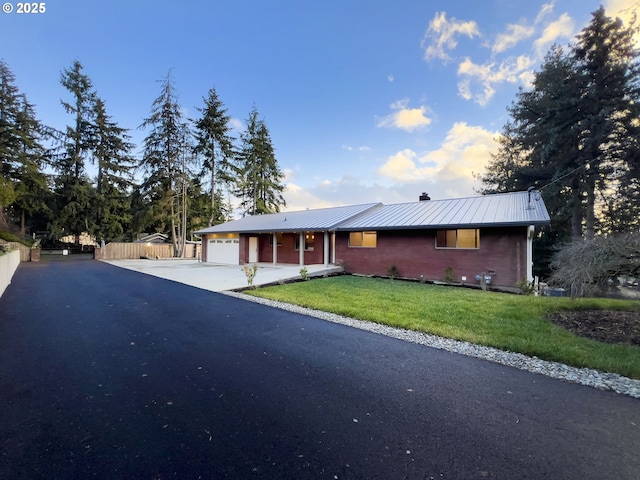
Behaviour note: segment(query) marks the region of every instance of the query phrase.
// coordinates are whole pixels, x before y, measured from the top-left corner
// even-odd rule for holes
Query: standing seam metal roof
[[[378,203],[367,204],[319,209],[308,210],[249,216],[193,232],[197,234],[216,233],[245,233],[250,232],[255,233],[295,231],[314,231],[333,230],[339,224],[348,219],[357,218],[362,213],[382,204]]]
[[[463,227],[524,225],[542,225],[550,223],[550,219],[543,201],[537,192],[516,192],[505,194],[497,194],[446,200],[435,200],[383,206],[360,217],[347,220],[339,225],[337,230],[379,230],[383,229]]]
[[[432,200],[399,204],[385,205],[378,203],[250,216],[197,231],[196,234],[217,233],[251,233],[340,230],[344,231],[429,228],[451,228],[492,226],[543,225],[551,223],[548,212],[539,192],[515,192],[511,193],[442,200]]]

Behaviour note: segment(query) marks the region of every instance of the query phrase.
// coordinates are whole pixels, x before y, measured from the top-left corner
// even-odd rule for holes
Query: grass
[[[375,278],[337,276],[313,281],[267,287],[245,292],[250,295],[299,305],[363,320],[493,347],[579,367],[586,367],[640,379],[640,347],[621,344],[608,344],[579,337],[547,320],[545,316],[555,311],[575,309],[604,309],[640,311],[640,302],[608,299],[578,299],[526,296]]]

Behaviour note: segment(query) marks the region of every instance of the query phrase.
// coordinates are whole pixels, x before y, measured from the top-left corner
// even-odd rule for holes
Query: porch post
[[[273,239],[273,256],[272,254],[273,260],[273,265],[276,265],[277,263],[277,234],[275,231],[272,235]]]
[[[324,248],[323,256],[324,264],[325,267],[328,267],[329,263],[329,251],[330,253],[329,244],[329,232],[325,230],[324,235],[324,240],[323,244]]]
[[[533,281],[533,239],[535,231],[535,226],[532,225],[527,228],[526,253],[526,273],[528,281]]]
[[[299,264],[301,267],[304,266],[304,252],[305,242],[304,231],[299,232]]]
[[[331,263],[335,265],[336,263],[336,232],[332,232],[331,235],[331,256],[332,258]]]

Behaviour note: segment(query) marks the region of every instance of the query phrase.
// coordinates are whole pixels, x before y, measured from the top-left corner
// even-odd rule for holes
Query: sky
[[[54,0],[38,3],[38,13],[18,13],[21,3],[3,1],[0,17],[0,56],[15,75],[17,86],[35,106],[37,117],[46,125],[62,129],[73,120],[60,105],[71,96],[60,84],[60,73],[79,59],[113,120],[128,130],[139,154],[146,132],[139,128],[160,93],[160,82],[170,71],[186,118],[196,118],[209,89],[214,87],[232,119],[233,133],[238,137],[254,104],[270,131],[278,163],[285,174],[287,211],[376,202],[391,203],[414,202],[423,191],[433,199],[474,196],[480,186],[473,175],[484,172],[519,88],[526,88],[552,44],[567,46],[590,21],[591,13],[603,5],[609,15],[627,21],[638,0],[447,0],[241,0],[227,1],[103,0]]]

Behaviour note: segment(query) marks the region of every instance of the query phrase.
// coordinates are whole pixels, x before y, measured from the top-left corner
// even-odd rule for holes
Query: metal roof
[[[315,231],[334,230],[337,225],[348,219],[356,218],[364,212],[382,204],[372,203],[366,204],[318,209],[249,216],[196,231],[195,234],[219,233],[256,233],[298,231]]]
[[[545,225],[550,223],[548,212],[539,192],[535,191],[530,193],[525,191],[501,194],[495,194],[456,199],[434,200],[388,205],[377,203],[260,215],[246,217],[203,229],[193,233],[199,234],[216,233],[252,233],[341,230],[345,231],[360,230],[407,229],[426,228],[464,228],[511,226]]]
[[[450,228],[491,226],[544,225],[551,222],[543,200],[537,191],[529,193],[525,191],[503,194],[496,194],[444,200],[433,200],[380,206],[359,217],[347,220],[339,225],[337,230],[368,230],[426,228]]]

